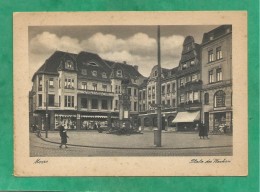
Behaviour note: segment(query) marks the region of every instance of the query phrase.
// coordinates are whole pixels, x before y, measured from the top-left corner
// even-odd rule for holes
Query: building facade
[[[232,132],[232,70],[232,25],[223,25],[208,32],[204,34],[201,47],[202,62],[202,66],[203,94],[202,100],[203,104],[203,108],[202,119],[209,128],[211,130],[217,129],[221,126],[226,125],[227,131]]]
[[[104,60],[94,53],[82,52],[78,54],[57,51],[49,57],[34,75],[32,79],[33,84],[30,98],[32,98],[33,112],[32,116],[37,117],[35,123],[43,129],[47,126],[50,130],[55,130],[60,123],[63,123],[67,129],[92,129],[97,121],[102,126],[107,126],[108,120],[118,119],[119,109],[119,96],[122,91],[121,83],[124,78],[130,80],[129,89],[132,95],[131,98],[130,117],[138,114],[138,86],[142,83],[145,78],[139,73],[137,67],[123,63],[112,62]]]
[[[178,87],[177,96],[178,112],[177,117],[173,120],[177,125],[177,129],[183,131],[194,130],[196,123],[200,122],[201,104],[201,92],[202,88],[201,71],[200,47],[200,45],[195,42],[193,36],[187,36],[184,41],[182,53],[177,72],[177,77]]]

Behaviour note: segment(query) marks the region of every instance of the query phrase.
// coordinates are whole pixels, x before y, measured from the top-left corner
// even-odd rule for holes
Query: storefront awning
[[[177,115],[173,121],[172,121],[173,123],[188,122],[193,122],[200,119],[200,112],[198,111],[194,112],[181,112],[177,113]]]

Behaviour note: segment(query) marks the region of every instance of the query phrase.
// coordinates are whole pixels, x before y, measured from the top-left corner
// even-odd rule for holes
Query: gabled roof
[[[232,25],[222,25],[206,33],[204,33],[202,41],[202,44],[204,44],[208,42],[216,39],[226,34],[228,34],[232,32]],[[229,32],[228,30],[229,28]]]

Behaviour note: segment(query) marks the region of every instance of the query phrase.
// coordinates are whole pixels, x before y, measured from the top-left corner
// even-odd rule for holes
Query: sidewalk
[[[81,132],[72,131],[68,131],[68,145],[84,147],[100,148],[121,149],[184,149],[208,148],[227,147],[232,147],[232,136],[222,135],[210,135],[209,138],[211,139],[199,139],[198,135],[194,133],[187,134],[187,133],[166,132],[162,132],[162,147],[158,148],[154,146],[154,136],[153,132],[146,131],[142,134],[124,135],[118,135],[102,133],[99,133],[95,131]],[[60,144],[60,139],[59,132],[48,132],[48,138],[45,138],[45,134],[42,132],[42,139],[47,142],[55,143]]]

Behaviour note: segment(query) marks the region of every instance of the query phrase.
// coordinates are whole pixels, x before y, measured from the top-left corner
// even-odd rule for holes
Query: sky
[[[39,68],[56,50],[77,53],[84,51],[96,53],[102,58],[108,60],[121,62],[125,61],[129,64],[138,65],[140,73],[145,76],[148,77],[153,66],[157,64],[157,26],[130,26],[124,25],[126,26],[30,26],[28,30],[30,75],[32,78],[33,75]],[[190,35],[194,37],[196,43],[200,44],[204,33],[210,31],[219,26],[206,25],[173,26],[160,26],[161,36],[161,67],[170,69],[178,66],[181,55],[183,40],[184,42],[185,37]]]

